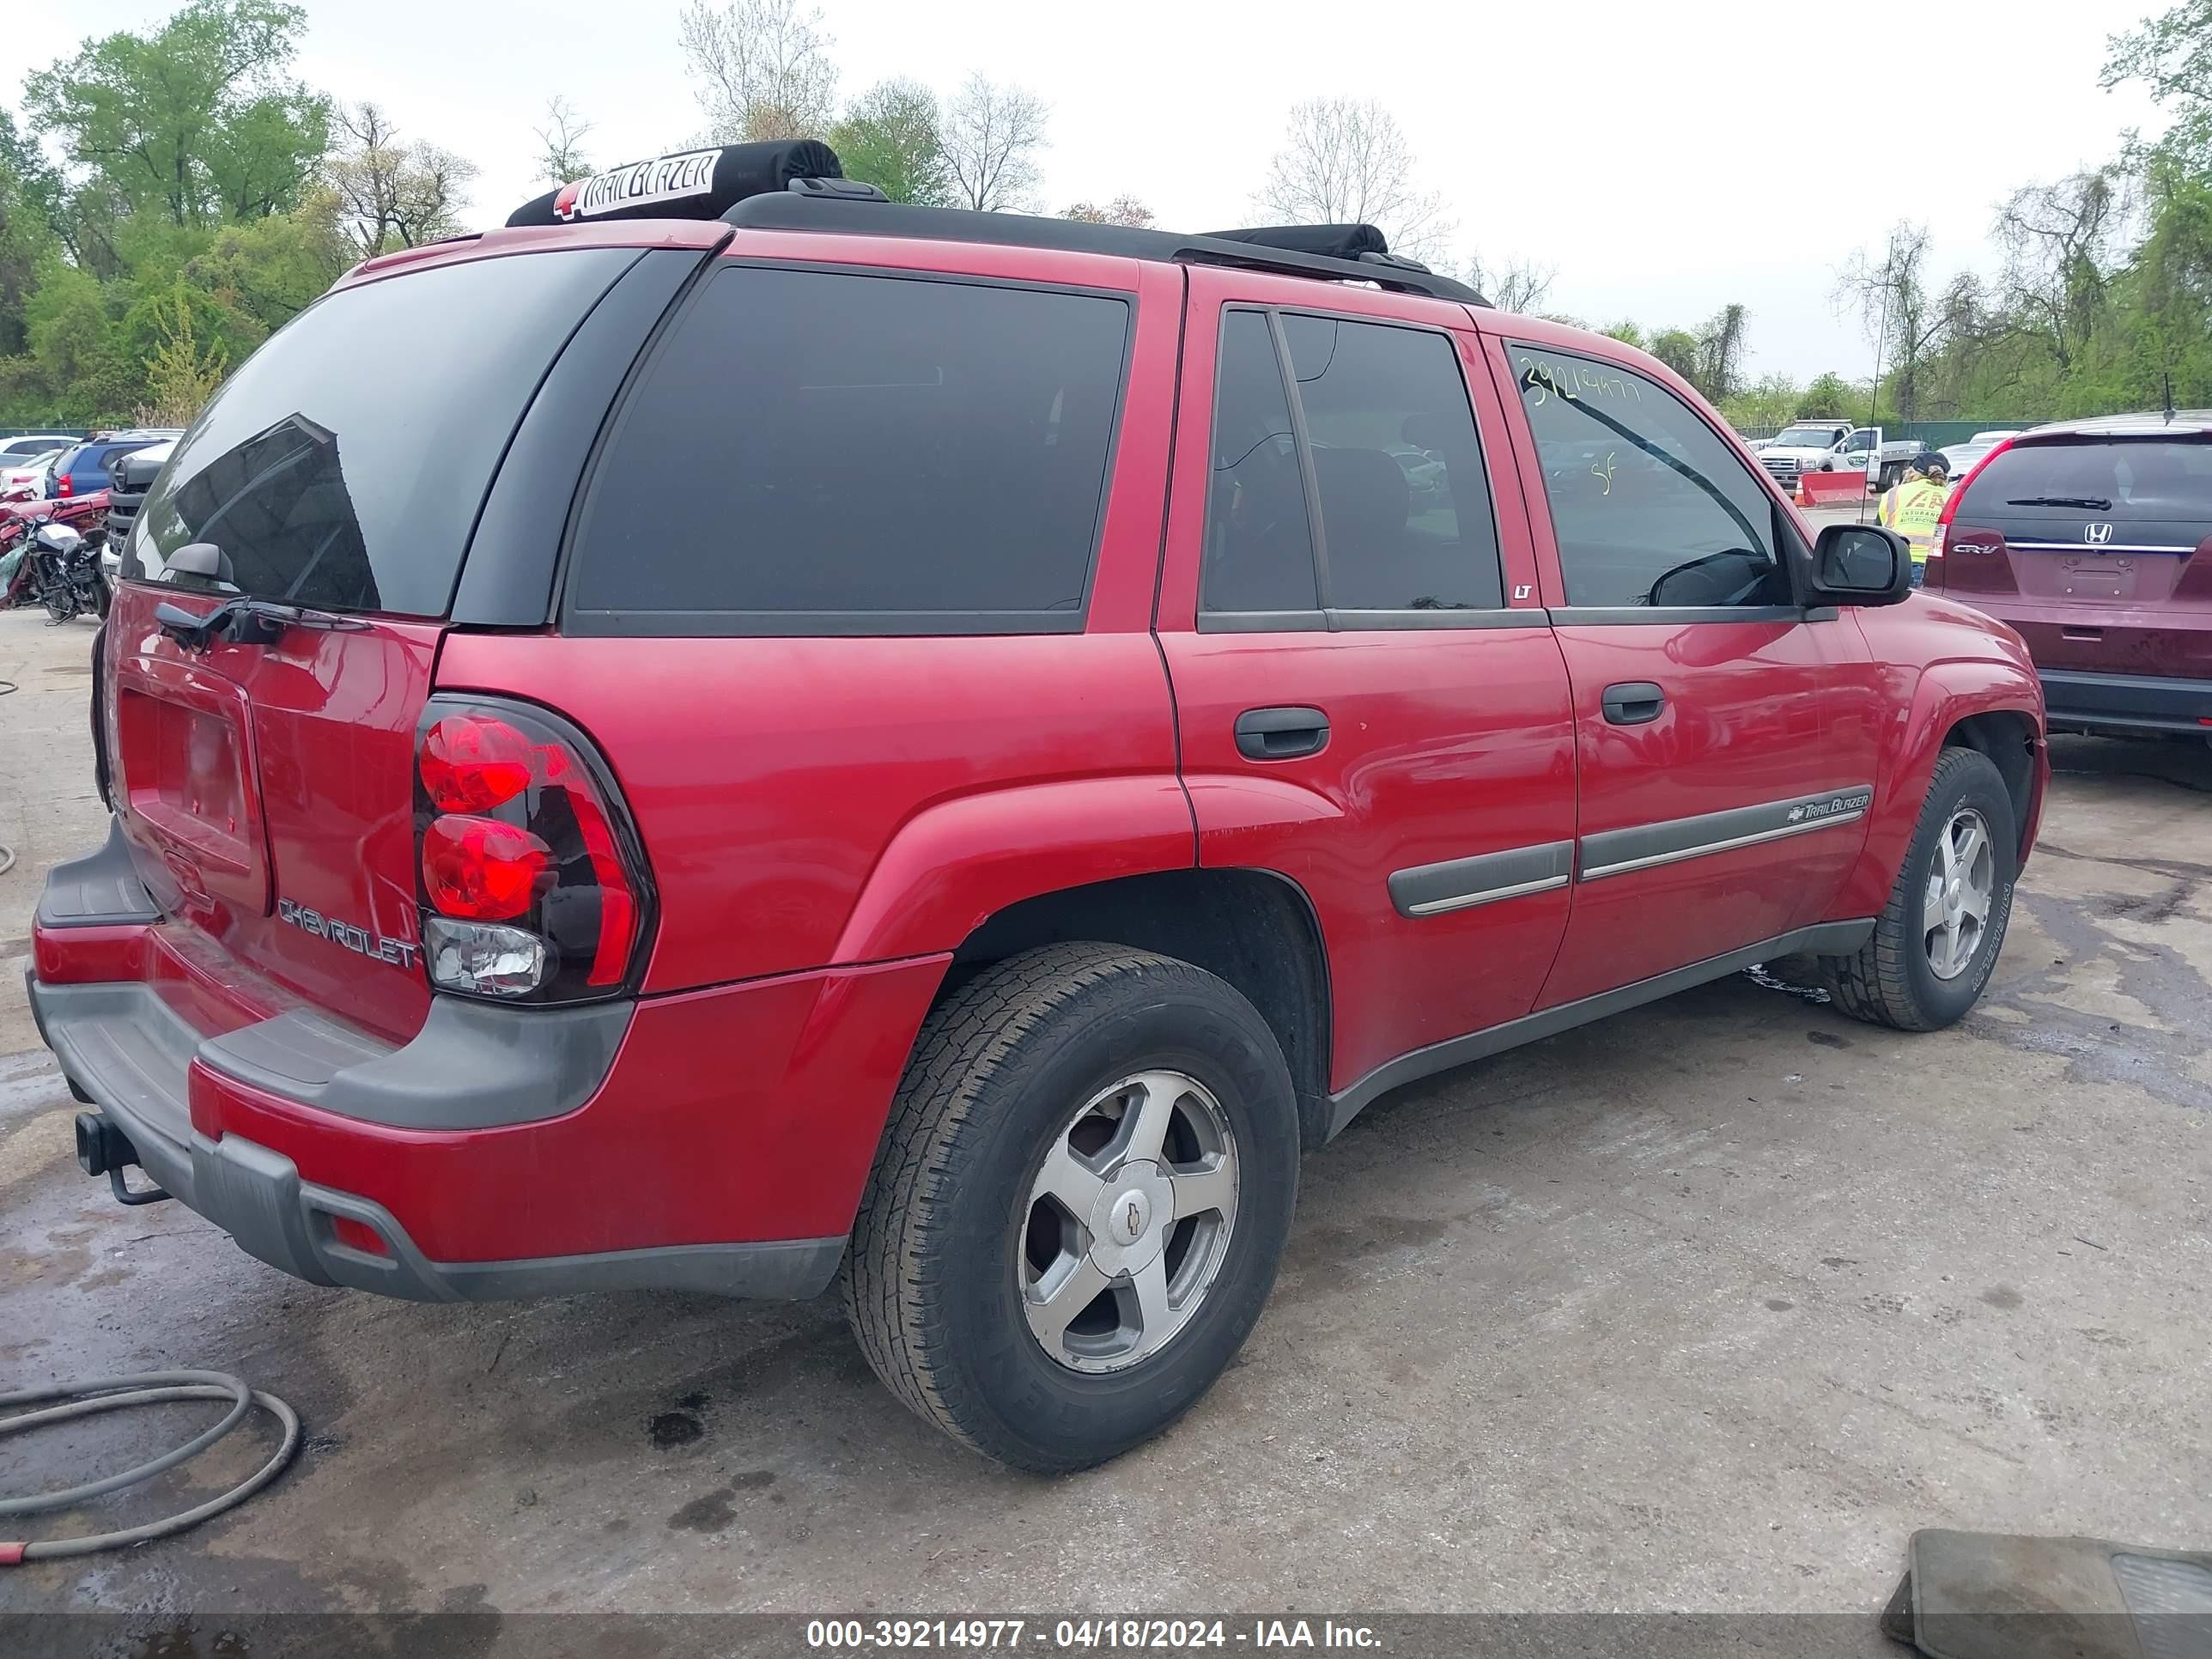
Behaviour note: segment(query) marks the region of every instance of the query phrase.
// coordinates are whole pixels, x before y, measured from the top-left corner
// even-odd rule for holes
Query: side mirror
[[[174,582],[180,578],[228,587],[234,584],[230,562],[218,544],[203,541],[185,544],[168,556],[161,579]]]
[[[1912,569],[1910,545],[1901,535],[1879,526],[1832,525],[1820,531],[1813,551],[1810,602],[1816,605],[1887,605],[1901,602],[1911,593]]]

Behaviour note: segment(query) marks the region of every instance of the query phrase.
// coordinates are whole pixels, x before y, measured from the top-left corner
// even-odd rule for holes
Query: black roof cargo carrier
[[[840,160],[830,147],[816,139],[750,143],[678,152],[629,164],[565,185],[523,205],[507,219],[508,228],[643,218],[715,219],[745,198],[787,190],[794,180],[843,179]]]
[[[1210,237],[1337,258],[1357,259],[1367,255],[1389,256],[1388,240],[1377,228],[1363,222],[1348,224],[1290,225],[1224,230],[1206,234]],[[1400,261],[1415,270],[1426,270],[1416,262]]]

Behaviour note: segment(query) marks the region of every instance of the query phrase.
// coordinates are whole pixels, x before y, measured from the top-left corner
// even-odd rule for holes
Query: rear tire
[[[1158,1434],[1204,1395],[1248,1336],[1270,1291],[1294,1210],[1300,1141],[1295,1094],[1278,1042],[1256,1010],[1228,983],[1184,962],[1109,945],[1075,942],[1025,952],[991,966],[943,1000],[926,1021],[898,1091],[848,1247],[841,1281],[848,1317],[870,1365],[908,1407],[979,1452],[1025,1469],[1054,1473],[1092,1467]],[[1151,1159],[1139,1155],[1147,1122],[1167,1125]]]
[[[1977,750],[1951,747],[1939,757],[1913,838],[1874,933],[1856,953],[1820,957],[1825,982],[1837,1007],[1860,1020],[1912,1032],[1937,1030],[1960,1020],[1981,996],[2003,945],[2016,878],[2018,834],[2011,797],[1994,762]]]

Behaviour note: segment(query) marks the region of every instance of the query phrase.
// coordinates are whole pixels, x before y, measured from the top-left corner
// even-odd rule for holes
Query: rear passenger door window
[[[1328,626],[1342,629],[1475,623],[1471,612],[1501,612],[1504,603],[1495,520],[1480,441],[1452,337],[1437,330],[1303,313],[1232,308],[1223,314],[1201,611],[1204,626]]]
[[[1733,609],[1788,605],[1793,595],[1777,550],[1776,516],[1771,498],[1735,454],[1692,410],[1661,385],[1612,362],[1527,347],[1513,347],[1510,356],[1543,473],[1568,605],[1576,608]]]
[[[1306,485],[1271,317],[1260,311],[1237,310],[1224,313],[1219,348],[1201,602],[1205,611],[1253,616],[1301,612],[1318,626],[1320,605]]]
[[[678,635],[923,634],[1075,632],[1082,629],[1125,380],[1133,311],[1127,297],[1085,291],[769,267],[730,266],[714,274],[647,364],[596,466],[577,529],[567,618],[576,632]]]

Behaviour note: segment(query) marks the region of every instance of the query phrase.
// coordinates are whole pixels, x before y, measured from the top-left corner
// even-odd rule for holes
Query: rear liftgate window
[[[221,580],[177,582],[314,607],[438,617],[448,611],[470,532],[501,454],[538,385],[575,326],[638,253],[615,248],[511,255],[404,273],[329,295],[273,337],[224,386],[177,447],[159,491],[144,504],[125,551],[125,575],[160,577],[167,560],[187,543],[210,543],[221,549]]]
[[[2074,519],[2174,520],[2193,524],[2212,520],[2212,444],[2134,439],[2042,442],[2018,445],[1996,454],[1976,477],[1962,509],[2001,513],[2013,506],[2049,510]]]
[[[1127,357],[1133,308],[1117,296],[948,281],[737,265],[716,275],[642,373],[599,461],[578,531],[567,622],[570,632],[623,635],[1036,633],[1082,628]]]

